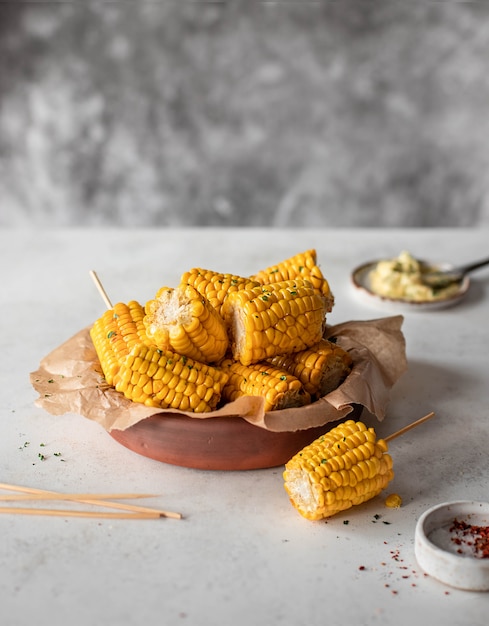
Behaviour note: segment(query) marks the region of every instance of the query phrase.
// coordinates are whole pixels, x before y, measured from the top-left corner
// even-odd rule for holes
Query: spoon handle
[[[481,267],[489,264],[489,258],[487,258],[482,260],[474,262],[461,266],[457,268],[459,272],[465,275],[466,274],[472,271]]]

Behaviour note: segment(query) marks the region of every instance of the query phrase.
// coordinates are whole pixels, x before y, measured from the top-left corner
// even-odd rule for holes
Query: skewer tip
[[[95,270],[89,270],[89,274],[94,282],[108,310],[113,307],[112,303],[105,290]]]
[[[417,426],[432,418],[436,414],[432,410],[431,412],[401,429],[384,438],[384,441],[388,442]]]

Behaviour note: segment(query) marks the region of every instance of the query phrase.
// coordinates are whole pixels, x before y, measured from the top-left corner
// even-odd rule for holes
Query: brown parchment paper
[[[39,394],[36,405],[54,415],[79,414],[97,422],[107,430],[124,430],[152,415],[182,414],[197,419],[224,419],[230,416],[238,416],[255,425],[276,432],[301,430],[319,426],[341,419],[353,411],[354,405],[361,405],[380,420],[384,419],[389,399],[389,391],[407,368],[405,340],[401,330],[403,315],[365,321],[351,321],[328,327],[324,336],[336,339],[337,343],[351,354],[353,361],[352,371],[342,384],[334,391],[314,403],[301,408],[265,412],[263,398],[245,396],[210,413],[196,413],[165,409],[160,410],[127,400],[122,394],[107,386],[102,376],[98,359],[87,328],[83,329],[43,358],[37,371],[30,373],[30,382]]]

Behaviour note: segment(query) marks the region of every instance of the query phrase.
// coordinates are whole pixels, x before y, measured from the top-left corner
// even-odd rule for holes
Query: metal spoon
[[[440,269],[432,270],[428,264],[427,267],[427,271],[422,273],[422,279],[424,283],[432,287],[437,288],[444,287],[455,282],[461,282],[464,277],[470,272],[481,267],[489,264],[489,258],[485,259],[449,269]]]

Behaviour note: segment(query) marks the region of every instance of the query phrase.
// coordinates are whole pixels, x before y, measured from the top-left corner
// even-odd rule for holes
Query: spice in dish
[[[469,548],[472,555],[478,558],[489,558],[489,526],[472,525],[462,520],[455,519],[449,530],[454,533],[451,540],[457,547],[457,553],[463,553],[463,547]]]
[[[379,261],[369,275],[370,289],[378,295],[390,298],[415,302],[432,301],[445,299],[457,293],[459,289],[458,283],[452,283],[444,286],[434,287],[427,284],[423,281],[423,274],[432,269],[415,258],[408,251],[404,251],[397,257],[392,259]]]
[[[430,540],[439,547],[451,553],[466,557],[485,558],[489,558],[489,526],[478,525],[472,524],[465,520],[460,520],[455,518],[449,524],[433,530],[429,536]]]

